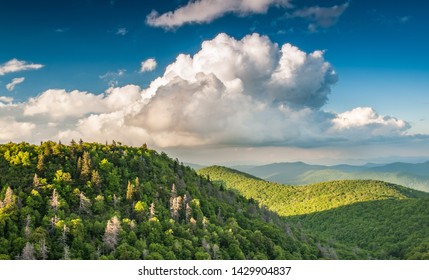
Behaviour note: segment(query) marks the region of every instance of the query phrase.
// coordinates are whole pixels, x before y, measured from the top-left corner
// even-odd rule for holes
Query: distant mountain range
[[[331,166],[317,165],[312,165],[301,162],[285,163],[276,163],[258,166],[245,166],[247,165],[233,166],[232,168],[258,177],[266,180],[283,184],[294,185],[303,185],[334,180],[357,179],[366,179],[379,180],[402,185],[415,189],[425,191],[429,191],[429,161],[415,164],[411,163],[405,163],[399,162],[382,165],[376,164],[369,164],[358,166],[344,164]]]
[[[348,180],[332,181],[301,186],[292,186],[266,181],[240,171],[220,166],[213,166],[199,170],[198,173],[224,188],[240,193],[248,199],[256,201],[260,205],[279,214],[286,221],[307,233],[316,242],[323,242],[328,245],[318,246],[324,255],[330,258],[351,259],[429,259],[429,222],[429,194],[394,184],[371,180]],[[301,163],[293,164],[276,164],[269,167],[265,166],[261,169],[267,171],[273,171],[276,167],[281,169],[282,165],[291,166],[286,169],[290,172],[301,172],[310,166]],[[382,171],[402,168],[402,163],[383,166],[379,166]],[[354,167],[341,166],[336,168],[350,169]],[[417,168],[409,171],[419,172]],[[319,171],[323,171],[323,167],[319,166]]]

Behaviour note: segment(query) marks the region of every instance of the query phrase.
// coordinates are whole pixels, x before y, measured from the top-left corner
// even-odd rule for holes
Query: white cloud
[[[257,13],[259,14],[266,13],[269,7],[275,5],[285,7],[289,6],[290,0],[231,0],[227,1],[221,0],[198,0],[196,1],[189,1],[188,4],[175,10],[160,15],[155,11],[148,15],[146,20],[149,25],[166,28],[173,28],[182,26],[183,24],[192,23],[208,23],[228,13],[234,13],[240,15]]]
[[[1,107],[1,103],[9,103],[13,102],[13,98],[11,97],[4,96],[0,96],[0,105]]]
[[[369,138],[373,136],[382,136],[387,137],[391,136],[404,135],[407,130],[411,127],[409,123],[390,116],[380,116],[373,108],[365,107],[359,107],[337,115],[337,117],[332,120],[333,124],[332,130],[342,134],[353,134],[354,137],[365,138]]]
[[[16,85],[17,85],[25,81],[25,78],[23,77],[19,78],[16,78],[12,79],[12,81],[6,85],[6,89],[9,91],[13,91]]]
[[[407,122],[388,116],[379,115],[373,108],[357,108],[341,113],[324,112],[323,107],[328,100],[331,88],[337,80],[337,75],[329,63],[324,60],[324,51],[305,52],[290,44],[278,45],[265,36],[253,34],[238,40],[225,34],[220,34],[213,39],[203,42],[200,50],[193,55],[181,54],[166,69],[163,75],[152,81],[149,87],[142,89],[138,86],[111,87],[99,95],[86,92],[51,89],[23,103],[15,103],[6,97],[0,98],[0,125],[6,127],[0,140],[21,139],[35,142],[48,139],[67,141],[81,138],[87,141],[109,141],[113,139],[132,145],[147,143],[156,148],[171,149],[175,147],[267,147],[336,147],[358,141],[361,145],[382,139],[409,139],[408,131],[410,126]]]
[[[68,117],[81,117],[87,114],[104,112],[105,109],[102,103],[102,95],[96,95],[85,92],[76,91],[68,92],[62,89],[51,89],[44,92],[39,96],[34,98],[30,98],[26,104],[23,112],[25,116],[45,115],[55,119],[62,119]]]
[[[2,128],[0,131],[0,141],[22,141],[25,139],[29,139],[35,127],[35,124],[28,122],[20,122],[16,121],[13,117],[5,117],[0,119],[0,127]]]
[[[113,87],[118,86],[119,82],[119,78],[124,76],[126,72],[126,70],[124,69],[120,69],[115,72],[108,72],[104,74],[99,76],[99,78],[107,82],[109,86],[109,87]]]
[[[118,30],[116,32],[117,35],[119,35],[123,36],[127,34],[128,32],[128,30],[126,28],[122,27],[123,28],[118,28]]]
[[[150,58],[146,60],[141,62],[141,67],[140,71],[141,73],[145,72],[149,72],[155,70],[157,66],[157,62],[154,58]]]
[[[155,80],[143,94],[149,97],[137,112],[126,116],[126,124],[146,129],[155,144],[161,147],[224,144],[247,145],[253,144],[260,145],[271,143],[290,143],[298,135],[316,135],[320,130],[314,125],[306,124],[305,128],[300,126],[307,119],[320,118],[319,113],[312,111],[325,105],[331,86],[336,80],[336,75],[329,64],[323,60],[323,52],[319,51],[307,54],[286,43],[281,49],[267,37],[253,34],[237,40],[225,34],[219,34],[215,39],[203,42],[201,50],[193,56],[181,54],[177,57],[176,61],[168,66],[163,76]],[[315,128],[317,133],[310,132],[309,127]],[[320,120],[317,126],[323,127]]]
[[[3,64],[0,64],[0,76],[2,76],[8,73],[19,72],[19,71],[30,70],[35,70],[44,67],[44,65],[40,64],[38,64],[28,63],[24,61],[20,61],[15,58]]]
[[[310,21],[309,28],[310,31],[313,32],[317,31],[317,27],[328,28],[332,26],[337,22],[339,18],[349,6],[349,1],[341,5],[337,5],[330,7],[323,7],[315,6],[303,9],[295,10],[290,17],[297,17],[306,19]]]

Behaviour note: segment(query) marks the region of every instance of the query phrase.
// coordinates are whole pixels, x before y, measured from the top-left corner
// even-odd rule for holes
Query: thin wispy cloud
[[[126,28],[122,27],[123,28],[118,28],[117,32],[116,30],[116,35],[118,35],[125,36],[128,32],[128,30]]]
[[[21,61],[15,58],[3,64],[0,64],[0,76],[10,73],[18,72],[28,70],[36,70],[41,68],[45,66],[41,64],[29,63],[25,61]]]
[[[25,78],[23,77],[19,78],[16,78],[12,79],[12,81],[6,85],[6,89],[9,91],[13,91],[15,89],[16,85],[17,85],[24,82],[25,80]]]
[[[336,24],[339,18],[345,11],[349,6],[349,1],[341,5],[337,5],[330,7],[323,7],[315,6],[302,9],[298,9],[288,16],[290,18],[302,18],[310,22],[308,26],[309,30],[312,32],[316,31],[318,27],[324,28],[328,28]]]
[[[189,1],[188,4],[175,10],[163,14],[153,11],[147,16],[146,21],[149,25],[168,29],[180,27],[185,24],[190,24],[194,23],[199,24],[204,23],[208,23],[229,13],[236,14],[240,16],[248,14],[264,14],[271,6],[290,7],[290,0],[231,0],[227,1],[221,0],[202,0],[198,1]]]
[[[104,74],[99,76],[99,78],[107,82],[110,87],[117,86],[119,82],[119,78],[125,75],[126,71],[125,69],[120,69],[115,72],[108,72]]]

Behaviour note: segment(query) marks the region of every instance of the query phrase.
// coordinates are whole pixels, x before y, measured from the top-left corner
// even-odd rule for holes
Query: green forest
[[[197,175],[194,170],[162,153],[149,149],[144,145],[138,148],[125,146],[120,143],[101,144],[72,141],[69,145],[49,141],[36,145],[25,143],[0,144],[0,259],[55,259],[147,259],[307,259],[332,258],[326,251],[327,245],[289,223],[264,207],[260,207],[257,202],[219,184],[214,184],[204,176]]]
[[[364,180],[351,180],[333,181],[303,186],[289,186],[265,181],[247,174],[226,167],[214,166],[199,170],[199,174],[203,175],[220,185],[242,194],[247,198],[256,200],[261,207],[266,207],[282,216],[285,221],[294,225],[305,232],[314,236],[319,240],[326,240],[329,249],[325,249],[325,254],[331,254],[331,258],[356,259],[429,259],[429,194],[401,186],[380,181]]]

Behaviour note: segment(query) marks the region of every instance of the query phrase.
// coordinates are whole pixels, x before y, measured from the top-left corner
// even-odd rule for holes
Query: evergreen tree
[[[35,260],[35,253],[34,246],[29,242],[28,241],[22,251],[21,259],[24,260]]]
[[[121,228],[119,219],[115,216],[114,215],[107,223],[105,231],[103,238],[103,240],[105,247],[108,251],[110,251],[114,250],[117,244],[118,244],[119,232]]]

